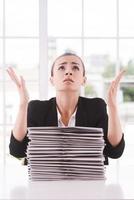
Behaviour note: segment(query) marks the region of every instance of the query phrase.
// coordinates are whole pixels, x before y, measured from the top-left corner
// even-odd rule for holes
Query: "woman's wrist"
[[[26,103],[20,103],[19,106],[20,109],[27,109],[28,105],[28,102],[24,102]]]
[[[116,104],[114,105],[115,104],[111,105],[108,105],[108,110],[112,112],[118,112],[118,108]]]

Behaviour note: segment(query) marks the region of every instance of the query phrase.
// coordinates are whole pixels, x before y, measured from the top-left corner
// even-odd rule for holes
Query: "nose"
[[[66,68],[64,74],[65,72],[65,76],[72,76],[73,72],[72,74],[73,70],[72,72],[72,68],[68,63],[68,66]]]
[[[66,72],[65,75],[67,76],[68,75],[72,75],[72,72]]]

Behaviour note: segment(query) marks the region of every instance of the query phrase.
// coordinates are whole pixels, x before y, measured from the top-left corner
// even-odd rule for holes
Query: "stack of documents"
[[[104,144],[103,133],[101,128],[77,127],[30,127],[28,130],[28,136],[30,140],[27,150],[28,168],[29,178],[34,181],[35,180],[60,180],[64,179],[69,180],[73,179],[86,180],[101,180],[105,178],[104,171],[105,171],[104,166],[104,158],[103,154]]]

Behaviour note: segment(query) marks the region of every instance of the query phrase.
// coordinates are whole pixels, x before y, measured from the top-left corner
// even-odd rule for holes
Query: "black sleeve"
[[[125,144],[124,137],[124,133],[121,140],[117,146],[112,146],[108,140],[107,138],[108,130],[108,117],[107,113],[106,104],[103,100],[99,100],[101,101],[98,104],[99,117],[98,118],[98,125],[96,126],[101,127],[103,128],[104,136],[105,143],[104,154],[106,157],[115,158],[119,158],[122,154],[124,150]]]
[[[13,133],[11,133],[10,141],[9,146],[9,148],[10,154],[14,156],[14,157],[21,158],[26,157],[26,153],[27,145],[29,140],[27,136],[25,136],[25,138],[21,142],[16,139],[13,135]]]
[[[24,137],[23,141],[19,141],[14,137],[13,132],[11,134],[9,146],[9,150],[10,154],[14,156],[14,157],[21,158],[26,157],[26,153],[27,147],[29,140],[26,134],[25,139]],[[36,126],[36,124],[34,120],[34,115],[32,115],[33,113],[32,114],[33,110],[32,111],[33,107],[33,105],[32,107],[34,101],[30,101],[28,105],[27,123],[28,127],[32,126]]]

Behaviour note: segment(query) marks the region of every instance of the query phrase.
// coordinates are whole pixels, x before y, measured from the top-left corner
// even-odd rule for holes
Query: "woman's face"
[[[80,59],[76,56],[71,55],[67,56],[63,56],[57,59],[55,62],[53,70],[53,75],[50,79],[52,84],[55,86],[57,92],[58,91],[79,91],[81,86],[85,83],[86,78],[87,77],[83,76],[83,66]]]

